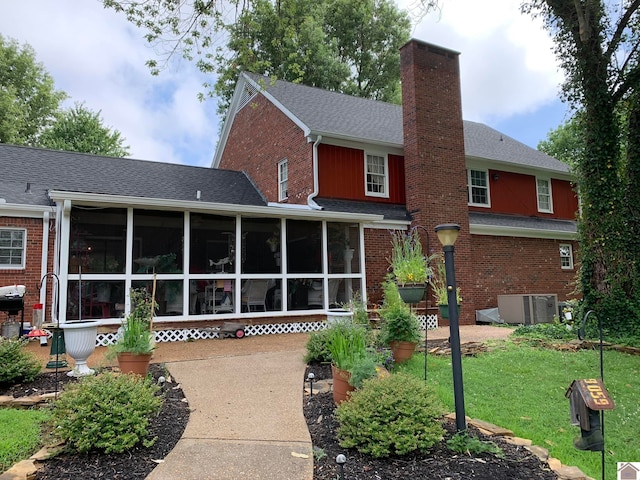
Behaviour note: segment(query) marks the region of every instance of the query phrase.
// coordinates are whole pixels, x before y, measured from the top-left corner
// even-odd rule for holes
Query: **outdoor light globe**
[[[457,239],[460,228],[460,226],[456,224],[442,224],[435,227],[435,230],[440,241],[443,246],[453,246]]]

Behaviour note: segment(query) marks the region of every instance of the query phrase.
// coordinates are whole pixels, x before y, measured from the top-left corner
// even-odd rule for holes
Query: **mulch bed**
[[[121,454],[106,454],[98,452],[90,452],[86,454],[63,453],[45,462],[36,475],[36,480],[78,480],[95,479],[130,480],[145,479],[158,464],[174,447],[182,435],[189,419],[190,410],[181,388],[174,382],[167,381],[161,386],[165,401],[159,414],[150,420],[150,436],[158,438],[152,447],[146,448],[141,445]],[[0,390],[0,395],[10,395],[17,397],[41,394],[63,389],[66,384],[79,381],[62,372],[57,376],[53,373],[43,373],[35,381],[28,384],[15,385],[8,389]],[[156,381],[162,375],[169,381],[170,378],[161,364],[151,364],[148,371]]]
[[[478,455],[459,455],[447,449],[446,442],[455,432],[455,423],[444,419],[443,424],[446,431],[445,440],[426,453],[418,453],[383,459],[376,459],[368,455],[362,454],[353,449],[348,450],[339,446],[336,434],[338,424],[334,416],[335,407],[331,392],[314,395],[305,399],[304,413],[316,454],[314,460],[314,480],[334,480],[340,477],[340,469],[336,463],[336,457],[342,453],[348,459],[344,465],[344,480],[418,479],[441,480],[483,479],[500,480],[557,480],[558,476],[535,456],[523,447],[511,445],[499,438],[485,436],[472,426],[468,426],[469,433],[483,440],[495,442],[504,452],[504,458],[499,458],[494,455],[485,453]],[[331,378],[330,368],[325,365],[314,365],[307,368],[307,373],[312,370],[316,379]]]

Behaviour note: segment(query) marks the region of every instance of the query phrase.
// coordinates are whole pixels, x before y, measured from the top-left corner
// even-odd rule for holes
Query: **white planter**
[[[97,332],[99,321],[73,321],[60,324],[60,328],[64,330],[64,336],[66,353],[75,360],[75,365],[73,369],[67,373],[68,376],[79,377],[88,375],[92,375],[96,372],[87,366],[87,358],[94,352],[96,344]]]
[[[353,318],[353,312],[349,310],[339,309],[329,309],[327,312],[327,323],[330,324],[337,322],[344,322],[348,321],[351,322]]]

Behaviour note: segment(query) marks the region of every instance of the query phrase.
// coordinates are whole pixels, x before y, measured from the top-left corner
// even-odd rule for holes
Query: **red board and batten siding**
[[[551,179],[553,208],[553,213],[538,212],[537,203],[536,176],[509,172],[489,170],[488,174],[490,185],[490,196],[491,204],[490,208],[472,206],[468,208],[473,211],[503,214],[511,214],[527,216],[537,216],[546,218],[569,219],[573,220],[578,209],[578,202],[577,197],[569,181],[555,179]],[[498,179],[493,179],[496,174]]]
[[[324,144],[320,144],[318,148],[318,163],[319,197],[336,198],[360,201],[373,201],[381,203],[403,204],[405,200],[404,167],[404,157],[388,154],[389,182],[389,198],[365,196],[364,150]]]

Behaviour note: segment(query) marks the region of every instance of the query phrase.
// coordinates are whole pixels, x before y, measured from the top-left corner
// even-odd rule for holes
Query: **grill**
[[[19,312],[21,315],[19,335],[22,331],[24,323],[24,301],[25,285],[11,285],[9,286],[0,287],[0,311],[8,313],[9,321],[5,323],[4,327],[11,322],[11,317],[15,317]],[[9,331],[8,328],[3,328],[3,334]]]

